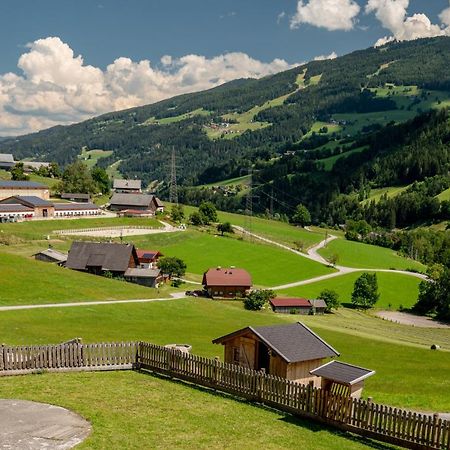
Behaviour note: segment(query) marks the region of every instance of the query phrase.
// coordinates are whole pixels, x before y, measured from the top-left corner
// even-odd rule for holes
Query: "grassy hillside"
[[[156,289],[148,288],[133,284],[70,270],[51,264],[3,252],[0,252],[0,272],[2,276],[0,295],[0,305],[36,304],[45,303],[78,302],[84,301],[150,298],[161,296]]]

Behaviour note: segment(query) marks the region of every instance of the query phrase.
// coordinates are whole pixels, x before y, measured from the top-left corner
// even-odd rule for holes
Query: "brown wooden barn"
[[[273,311],[277,313],[292,314],[297,314],[306,315],[311,314],[312,310],[312,306],[309,300],[304,298],[288,297],[276,297],[269,301]]]
[[[318,388],[322,380],[310,372],[323,365],[325,358],[340,356],[338,352],[305,325],[299,322],[294,324],[257,327],[250,326],[213,340],[213,344],[224,344],[225,362],[236,364],[256,370],[264,369],[269,374],[289,379],[304,384],[312,383]]]
[[[211,297],[227,298],[244,297],[246,293],[252,287],[252,280],[250,274],[245,270],[232,267],[230,268],[224,268],[218,267],[209,269],[203,276],[203,284],[205,289]]]

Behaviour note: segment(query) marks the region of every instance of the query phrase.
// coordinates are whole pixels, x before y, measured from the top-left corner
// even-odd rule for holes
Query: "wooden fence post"
[[[215,389],[218,386],[219,382],[219,368],[220,360],[218,356],[217,355],[214,359],[213,368],[213,377],[212,381],[214,385]]]
[[[313,413],[312,403],[313,397],[314,382],[312,381],[310,381],[307,387],[306,400],[306,412],[311,413]]]
[[[0,347],[0,370],[4,370],[5,368],[4,354],[4,350],[5,344],[2,344]]]
[[[258,379],[257,400],[261,403],[265,402],[264,401],[265,380],[265,368],[261,368],[260,372],[258,374]]]

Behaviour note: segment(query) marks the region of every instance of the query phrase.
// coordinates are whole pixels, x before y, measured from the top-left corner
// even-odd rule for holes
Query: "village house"
[[[85,203],[90,203],[91,199],[90,194],[84,193],[62,193],[61,195],[61,199],[62,199],[74,202]]]
[[[65,265],[68,255],[65,253],[49,248],[47,249],[43,250],[34,254],[35,259],[41,261],[45,262],[54,263],[61,266]]]
[[[277,297],[269,301],[272,308],[275,313],[294,314],[308,315],[311,314],[324,314],[327,307],[326,302],[321,299],[309,299],[293,297]]]
[[[98,275],[102,275],[108,272],[117,277],[123,277],[126,281],[150,287],[157,287],[164,279],[159,269],[155,268],[141,268],[136,248],[131,244],[106,243],[86,242],[73,242],[68,255],[66,266],[70,269],[88,272]]]
[[[24,172],[29,173],[31,173],[37,171],[41,168],[48,168],[50,167],[50,163],[46,162],[30,161],[22,161],[23,165]]]
[[[213,343],[224,345],[224,359],[226,363],[230,363],[256,370],[264,369],[266,373],[305,384],[311,383],[318,387],[321,383],[320,379],[309,372],[323,365],[325,359],[339,356],[338,352],[305,325],[299,322],[294,324],[256,327],[247,327],[213,340]]]
[[[15,164],[14,158],[12,154],[4,154],[0,153],[0,169],[6,170],[10,170]]]
[[[48,186],[39,183],[28,181],[24,181],[0,180],[0,200],[2,200],[14,196],[33,196],[38,197],[44,200],[49,200],[50,196],[50,192]]]
[[[212,268],[204,273],[202,283],[211,298],[219,297],[220,298],[227,298],[244,297],[251,288],[252,286],[252,280],[250,275],[246,270],[232,267],[230,268],[224,268],[218,267],[216,268]]]
[[[36,196],[13,196],[0,201],[0,218],[9,219],[50,218],[59,217],[89,216],[103,214],[99,207],[91,203],[54,203]]]
[[[137,253],[140,266],[143,268],[156,268],[160,257],[163,256],[159,251],[155,250],[149,250],[137,249]]]
[[[141,193],[141,187],[142,185],[141,180],[134,180],[118,179],[114,179],[113,184],[113,189],[115,193],[122,193],[126,194]]]
[[[113,211],[120,211],[125,214],[128,211],[137,211],[142,213],[146,213],[150,215],[154,215],[158,211],[162,204],[154,195],[142,194],[131,194],[115,193],[110,200],[110,209]]]

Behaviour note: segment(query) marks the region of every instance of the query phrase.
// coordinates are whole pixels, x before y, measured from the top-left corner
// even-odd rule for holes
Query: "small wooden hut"
[[[257,327],[247,327],[213,340],[213,343],[225,345],[225,362],[236,364],[256,370],[264,369],[266,373],[305,384],[312,382],[316,387],[320,386],[320,379],[310,372],[321,366],[326,358],[339,356],[338,352],[305,325],[299,322],[294,324]]]

